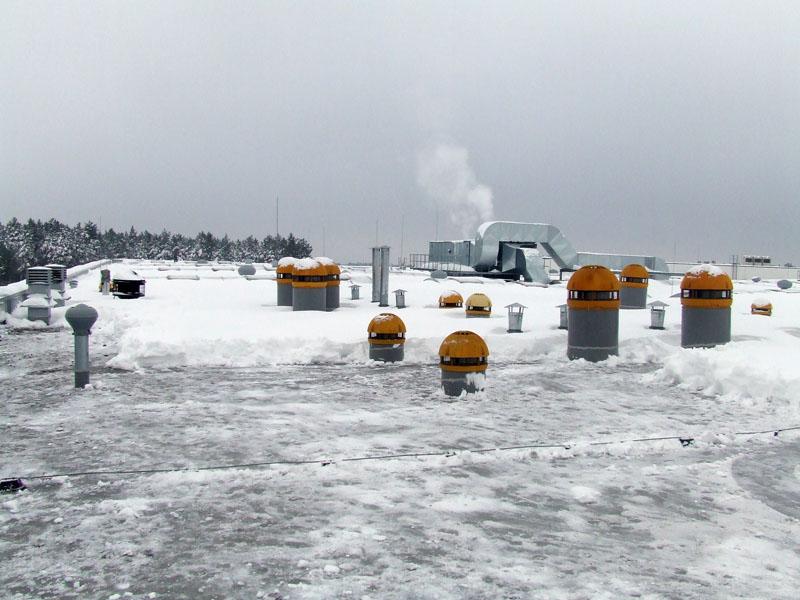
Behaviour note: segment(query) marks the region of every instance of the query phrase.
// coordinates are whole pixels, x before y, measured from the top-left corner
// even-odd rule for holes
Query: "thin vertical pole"
[[[279,196],[276,196],[276,205],[275,209],[276,215],[276,237],[280,236],[279,235]]]
[[[381,276],[381,259],[380,248],[376,246],[372,250],[372,302],[379,302],[380,298]]]
[[[400,247],[399,266],[403,267],[404,249],[404,213],[401,216],[401,234]]]
[[[380,256],[380,271],[381,269],[380,278],[379,306],[384,307],[388,306],[390,259],[390,248],[387,246],[383,246],[379,248]]]

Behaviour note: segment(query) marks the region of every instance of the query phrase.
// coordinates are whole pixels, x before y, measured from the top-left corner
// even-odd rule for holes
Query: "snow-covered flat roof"
[[[775,282],[735,282],[732,344],[708,350],[681,350],[679,281],[649,283],[650,299],[667,303],[666,330],[649,330],[649,310],[620,312],[620,356],[598,364],[566,360],[566,332],[556,329],[567,286],[543,288],[486,280],[482,285],[449,281],[442,285],[413,274],[391,274],[390,286],[406,289],[407,308],[400,310],[350,298],[342,285],[342,307],[334,312],[296,312],[276,306],[276,283],[200,269],[197,280],[166,280],[169,271],[130,265],[148,281],[145,298],[123,301],[97,292],[98,272],[81,276],[70,303],[86,302],[100,312],[90,340],[92,388],[72,389],[72,335],[62,325],[64,308],[54,308],[54,327],[26,330],[14,315],[0,333],[0,385],[5,396],[0,476],[76,473],[68,477],[26,480],[30,491],[0,498],[0,586],[13,597],[180,597],[347,598],[592,597],[655,593],[663,588],[682,596],[792,597],[798,584],[796,466],[800,436],[787,428],[800,421],[797,405],[800,296],[773,291]],[[462,328],[478,332],[491,348],[485,393],[450,400],[439,391],[438,346],[446,335]],[[467,320],[463,310],[441,310],[436,303],[443,288],[487,293],[496,307],[519,302],[526,305],[522,334],[506,334],[506,311],[497,308],[490,319]],[[367,325],[380,312],[396,312],[407,326],[406,361],[391,366],[367,360]],[[774,317],[750,316],[750,303],[760,295],[772,301]],[[354,280],[369,288],[369,271],[350,268]]]

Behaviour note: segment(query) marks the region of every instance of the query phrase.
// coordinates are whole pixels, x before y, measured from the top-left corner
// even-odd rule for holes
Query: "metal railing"
[[[475,270],[470,266],[455,262],[431,261],[428,254],[410,254],[408,266],[413,269],[422,270],[441,270],[450,273],[471,273]]]

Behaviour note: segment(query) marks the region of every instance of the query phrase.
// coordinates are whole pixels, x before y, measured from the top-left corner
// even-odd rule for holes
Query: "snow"
[[[715,265],[708,263],[703,263],[689,269],[687,272],[688,275],[700,275],[704,273],[712,276],[716,276],[723,275],[724,271],[720,268]]]
[[[343,285],[341,309],[330,313],[296,312],[277,306],[275,281],[201,277],[196,281],[169,280],[153,266],[131,265],[149,284],[146,298],[125,301],[97,293],[97,271],[80,277],[71,302],[94,306],[100,315],[90,340],[93,387],[77,392],[72,387],[72,337],[57,307],[51,327],[20,328],[22,310],[0,332],[0,384],[4,393],[0,477],[93,470],[190,468],[270,462],[269,466],[28,479],[29,491],[0,498],[0,586],[6,597],[132,597],[435,598],[795,597],[800,578],[796,542],[800,533],[800,434],[773,428],[799,425],[800,296],[774,291],[775,282],[734,282],[731,344],[711,349],[680,349],[679,279],[649,282],[650,299],[667,303],[665,331],[649,330],[649,310],[620,312],[620,355],[598,364],[566,359],[566,332],[556,328],[567,286],[529,287],[497,281],[445,282],[466,297],[475,290],[488,294],[495,307],[518,302],[526,305],[522,334],[508,334],[505,310],[487,319],[466,319],[463,309],[437,309],[440,286],[425,281],[426,273],[392,271],[390,285],[406,289],[407,308],[378,307],[367,299],[351,301]],[[470,328],[485,339],[491,351],[484,392],[449,399],[439,390],[438,348],[446,334]],[[382,311],[398,314],[407,326],[406,361],[392,365],[369,362],[366,325]],[[749,315],[752,297],[767,297],[776,309],[772,318]],[[369,287],[369,270],[349,267],[354,281]],[[694,440],[684,446],[671,435]]]
[[[283,257],[285,258],[281,258],[278,262],[278,267],[282,267],[291,266],[295,265],[298,261],[299,259],[292,257]]]
[[[126,265],[120,264],[112,264],[109,268],[112,280],[136,281],[144,279],[138,272]]]
[[[765,308],[771,305],[771,301],[764,296],[758,296],[753,298],[751,302],[752,306],[759,308]]]
[[[601,495],[599,491],[593,488],[585,486],[573,486],[570,491],[574,499],[578,502],[583,504],[594,503],[598,501]]]
[[[372,318],[371,322],[376,323],[376,324],[388,321],[393,319],[393,314],[391,313],[382,313]]]
[[[53,302],[45,296],[41,295],[33,295],[24,300],[19,306],[23,308],[47,308],[53,306]]]
[[[303,271],[317,269],[322,265],[318,261],[312,258],[302,258],[304,259],[299,259],[294,263],[294,267],[296,271]]]

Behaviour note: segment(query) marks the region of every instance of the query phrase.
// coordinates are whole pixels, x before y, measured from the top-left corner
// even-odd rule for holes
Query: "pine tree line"
[[[116,232],[113,228],[102,232],[91,222],[70,226],[53,219],[44,222],[30,219],[24,224],[13,217],[7,224],[0,223],[0,285],[24,279],[27,267],[56,263],[70,267],[105,258],[157,259],[178,260],[218,260],[266,262],[286,256],[306,257],[312,254],[312,246],[306,240],[290,234],[286,237],[269,235],[261,240],[251,236],[241,240],[230,240],[227,235],[219,239],[210,232],[200,232],[195,238],[165,231],[155,235],[148,231],[138,232],[132,227],[128,232]]]

